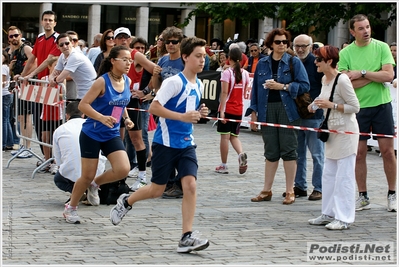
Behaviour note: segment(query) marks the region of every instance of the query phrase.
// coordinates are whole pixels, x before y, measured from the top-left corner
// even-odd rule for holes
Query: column
[[[136,26],[135,33],[136,31],[136,36],[141,37],[148,41],[148,28],[150,23],[149,22],[149,8],[147,7],[138,7],[136,11]]]
[[[89,43],[89,47],[92,45],[94,37],[97,33],[100,33],[101,11],[101,5],[94,4],[96,5],[90,5],[88,12],[88,27],[87,42]]]
[[[42,3],[40,7],[39,22],[39,33],[44,32],[44,29],[41,24],[41,19],[43,12],[50,10],[52,10],[52,3]]]
[[[397,26],[396,21],[392,21],[394,22],[387,28],[386,33],[386,41],[389,46],[392,42],[396,42],[397,38]]]
[[[271,18],[266,17],[262,20],[263,19],[259,20],[258,35],[259,35],[258,40],[262,39],[265,40],[268,33],[272,31],[274,27],[273,26],[273,19]]]
[[[214,24],[213,25],[213,33],[211,37],[211,39],[213,38],[217,38],[223,41],[224,42],[227,40],[223,40],[223,27],[222,23],[216,23]]]
[[[184,35],[188,36],[189,37],[195,36],[195,16],[193,16],[188,25],[182,29]],[[183,9],[181,12],[181,22],[179,23],[183,23],[185,18],[189,16],[187,15],[193,10],[191,9]]]

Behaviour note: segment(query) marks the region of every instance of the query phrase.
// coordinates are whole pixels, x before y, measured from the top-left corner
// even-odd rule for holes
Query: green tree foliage
[[[297,3],[293,2],[291,3],[195,3],[187,5],[195,5],[195,8],[185,20],[184,25],[187,25],[192,16],[205,14],[212,18],[212,23],[218,23],[222,22],[226,19],[240,19],[245,25],[256,19],[262,19],[266,17],[284,20],[287,22],[287,29],[296,32],[307,32],[312,27],[314,35],[323,32],[327,32],[341,20],[348,21],[353,15],[361,13],[369,17],[371,25],[376,26],[380,26],[385,29],[396,19],[396,3]]]

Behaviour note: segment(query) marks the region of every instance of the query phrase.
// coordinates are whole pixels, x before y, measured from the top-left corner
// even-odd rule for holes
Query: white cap
[[[129,29],[124,27],[119,27],[121,28],[117,28],[114,32],[114,36],[117,37],[118,35],[123,33],[129,35],[129,37],[131,37],[131,33]]]

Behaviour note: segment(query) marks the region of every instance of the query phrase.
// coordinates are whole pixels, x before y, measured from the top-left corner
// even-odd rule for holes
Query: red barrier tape
[[[267,126],[283,128],[302,130],[305,130],[317,132],[324,132],[342,134],[357,134],[366,136],[385,137],[392,138],[396,138],[396,135],[375,134],[369,133],[359,133],[348,131],[329,130],[325,129],[314,128],[299,126],[295,126],[289,125],[279,124],[260,122],[244,121],[240,120],[228,119],[224,119],[212,117],[204,117],[205,119],[214,120],[223,120],[235,122],[240,122],[238,123],[245,122],[251,124]],[[129,110],[134,110],[139,111],[148,112],[148,110],[135,108],[126,108]]]

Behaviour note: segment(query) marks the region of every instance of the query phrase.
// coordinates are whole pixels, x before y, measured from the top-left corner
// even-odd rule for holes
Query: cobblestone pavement
[[[181,199],[158,199],[148,200],[135,204],[119,226],[113,226],[108,218],[111,206],[101,205],[96,207],[79,205],[79,214],[83,221],[79,226],[66,223],[62,215],[63,206],[69,195],[57,189],[50,174],[36,174],[35,179],[30,178],[37,159],[15,159],[6,169],[7,162],[11,156],[9,152],[2,152],[2,183],[2,265],[175,265],[295,265],[338,264],[331,263],[307,261],[307,242],[319,243],[328,242],[394,242],[394,260],[387,264],[394,264],[397,260],[397,214],[386,211],[387,185],[381,159],[375,151],[368,152],[368,185],[372,209],[356,213],[356,220],[348,231],[332,231],[309,225],[306,220],[320,215],[321,201],[309,201],[305,198],[298,198],[293,205],[283,205],[281,195],[285,188],[284,175],[281,161],[273,187],[273,199],[269,202],[252,203],[250,199],[258,194],[262,188],[264,169],[263,144],[260,134],[242,128],[240,138],[248,158],[248,171],[241,176],[238,172],[238,160],[231,146],[228,161],[230,173],[226,175],[214,173],[214,169],[220,161],[219,152],[219,137],[212,122],[196,125],[194,134],[197,145],[197,153],[199,162],[197,207],[193,229],[199,230],[210,241],[210,245],[206,250],[189,254],[177,254],[176,249],[181,233]],[[381,264],[385,262],[357,261],[349,264]],[[308,172],[309,194],[312,189]],[[151,177],[151,170],[147,170],[147,177]],[[132,184],[134,180],[130,177],[127,183]],[[311,162],[308,158],[308,167],[311,171]],[[40,152],[36,144],[33,151]]]

